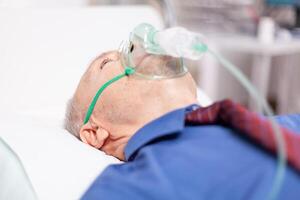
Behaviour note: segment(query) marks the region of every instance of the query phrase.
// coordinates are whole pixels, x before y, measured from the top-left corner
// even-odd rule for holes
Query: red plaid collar
[[[222,100],[224,101],[217,102],[210,106],[209,107],[199,108],[187,114],[185,119],[186,123],[190,125],[213,124],[221,124],[236,129],[241,134],[243,134],[251,139],[266,149],[276,153],[276,142],[274,137],[274,133],[275,134],[270,121],[261,117],[256,114],[249,111],[242,106],[230,100]],[[285,141],[286,148],[287,158],[288,163],[293,166],[296,170],[300,172],[300,136],[285,128],[280,127],[281,132]]]

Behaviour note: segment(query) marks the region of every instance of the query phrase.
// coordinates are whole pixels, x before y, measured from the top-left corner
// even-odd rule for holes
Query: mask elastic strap
[[[125,67],[125,69],[124,73],[121,74],[116,76],[102,85],[96,94],[91,103],[88,109],[85,117],[83,125],[84,124],[86,124],[89,120],[91,116],[95,106],[99,98],[99,97],[102,93],[108,86],[124,77],[130,75],[134,73],[136,71],[133,68],[129,67]]]

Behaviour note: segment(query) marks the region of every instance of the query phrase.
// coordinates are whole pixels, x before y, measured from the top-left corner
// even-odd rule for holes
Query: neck
[[[159,98],[159,102],[155,103],[151,99],[151,104],[148,104],[145,101],[143,106],[139,107],[139,112],[135,115],[140,117],[133,123],[120,125],[118,127],[114,126],[113,131],[117,135],[123,135],[115,138],[111,137],[101,150],[112,156],[116,157],[121,160],[125,160],[124,150],[128,142],[133,135],[141,128],[150,122],[173,110],[178,109],[198,102],[195,98],[178,97],[173,103],[169,97],[164,103],[164,99]],[[151,105],[147,107],[146,105]]]
[[[120,160],[124,161],[125,159],[124,150],[130,138],[129,136],[125,136],[127,137],[114,138],[116,139],[109,137],[105,142],[105,143],[100,150],[105,152],[106,154],[111,155],[119,159]]]

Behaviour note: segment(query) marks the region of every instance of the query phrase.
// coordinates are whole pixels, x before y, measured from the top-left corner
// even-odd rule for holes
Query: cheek
[[[133,109],[134,106],[136,106],[136,102],[139,101],[139,97],[137,95],[135,91],[135,88],[131,86],[129,82],[127,77],[125,77],[112,84],[108,89],[104,99],[106,106],[106,108],[110,108],[112,110],[117,111],[128,112],[128,111]]]
[[[125,95],[128,91],[127,81],[127,77],[124,77],[112,83],[107,87],[105,88],[103,92],[100,96],[98,102],[99,100],[99,105],[103,105],[101,106],[105,109],[111,109],[115,108],[124,103],[123,101],[126,100]],[[108,74],[106,75],[111,77],[108,78],[107,76],[106,80],[106,81],[110,80],[115,77],[115,76],[120,74],[120,72],[114,71],[117,73],[113,75],[112,74]],[[104,84],[103,82],[102,85]],[[98,88],[99,89],[101,86]]]
[[[107,63],[103,69],[103,72],[110,74],[115,76],[120,74],[123,73],[124,73],[124,69],[121,64],[120,61],[112,61],[108,63]]]
[[[123,77],[110,85],[105,89],[99,98],[99,106],[100,104],[103,109],[113,109],[119,108],[122,109],[127,106],[124,105],[129,105],[134,101],[132,100],[137,98],[134,94],[135,87],[134,87],[128,77]],[[107,63],[101,72],[99,76],[99,82],[102,82],[101,83],[97,89],[99,89],[104,83],[121,74],[124,73],[124,69],[121,65],[119,61],[117,61],[113,62]]]
[[[120,102],[122,110],[126,110],[128,113],[133,111],[139,108],[141,103],[142,104],[143,104],[142,97],[146,99],[148,94],[147,93],[144,97],[142,90],[138,87],[138,83],[136,81],[135,83],[128,81],[127,81],[123,83],[123,84],[120,88],[119,96],[116,98],[118,98],[118,102]]]
[[[114,65],[111,65],[107,64],[103,69],[93,76],[93,87],[95,87],[97,92],[105,83],[106,83],[118,75],[122,73],[122,72],[119,68]],[[110,84],[103,92],[104,93],[106,93],[106,90],[111,90],[110,88],[114,86],[115,84],[119,82],[120,81],[116,81],[116,82]]]

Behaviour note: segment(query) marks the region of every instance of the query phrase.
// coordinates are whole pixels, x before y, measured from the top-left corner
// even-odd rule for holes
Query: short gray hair
[[[79,105],[75,103],[74,98],[72,98],[68,101],[65,117],[64,124],[64,128],[72,134],[78,138],[79,138],[79,133],[82,123],[83,118],[83,114],[81,110],[78,106]]]

